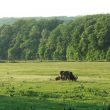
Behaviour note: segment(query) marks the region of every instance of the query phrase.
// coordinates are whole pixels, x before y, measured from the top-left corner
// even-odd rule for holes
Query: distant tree
[[[109,57],[110,37],[110,14],[101,14],[99,15],[92,15],[77,17],[72,20],[68,21],[67,21],[65,17],[61,17],[62,20],[60,20],[56,17],[54,18],[50,18],[42,19],[40,18],[36,20],[36,18],[25,19],[21,19],[15,20],[17,21],[12,24],[4,25],[0,26],[0,59],[21,60],[33,60],[37,58],[37,59],[44,60],[66,60],[70,61],[72,60],[77,61],[81,60],[82,61],[100,61],[98,60],[105,61],[105,60],[109,61]]]
[[[110,48],[109,48],[106,55],[106,60],[109,61],[110,61]]]

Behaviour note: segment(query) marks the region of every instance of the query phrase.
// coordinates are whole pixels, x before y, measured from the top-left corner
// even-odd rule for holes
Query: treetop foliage
[[[20,19],[15,22],[11,24],[5,24],[0,26],[0,59],[19,60],[31,60],[35,59],[46,60],[57,60],[78,61],[102,61],[107,60],[105,61],[110,61],[110,15],[108,14],[104,14],[100,15],[96,15],[77,17],[72,20],[71,19],[65,20],[63,18],[57,19],[58,18],[46,19],[42,19],[36,20],[35,18],[27,19]]]

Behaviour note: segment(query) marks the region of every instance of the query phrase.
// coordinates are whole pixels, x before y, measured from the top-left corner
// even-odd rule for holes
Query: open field
[[[29,62],[31,63],[0,63],[0,110],[110,110],[110,62],[45,62],[35,63]],[[78,80],[77,82],[67,81],[56,81],[54,80],[61,70],[69,70],[76,74],[78,76]]]

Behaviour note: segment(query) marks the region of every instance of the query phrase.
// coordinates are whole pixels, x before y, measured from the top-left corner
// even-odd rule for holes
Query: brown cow
[[[56,80],[60,80],[61,78],[62,77],[58,76],[54,79]]]
[[[68,71],[60,71],[60,76],[62,80],[70,80],[74,81],[73,80],[75,81],[79,78],[77,77],[75,75],[74,76],[72,72]]]

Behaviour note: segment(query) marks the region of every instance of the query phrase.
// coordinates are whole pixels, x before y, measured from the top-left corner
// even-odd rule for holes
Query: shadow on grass
[[[64,102],[57,100],[58,101],[54,100],[40,99],[32,97],[14,97],[4,96],[0,96],[0,110],[109,110],[109,108],[107,108],[108,106],[94,104],[80,103],[74,103],[73,101],[73,105],[71,102],[71,105],[67,103],[69,102],[65,101],[67,102]]]
[[[63,110],[64,106],[63,108],[62,105],[59,104],[45,99],[39,99],[32,97],[16,97],[4,96],[0,96],[0,110],[56,110],[57,107],[57,110]]]

